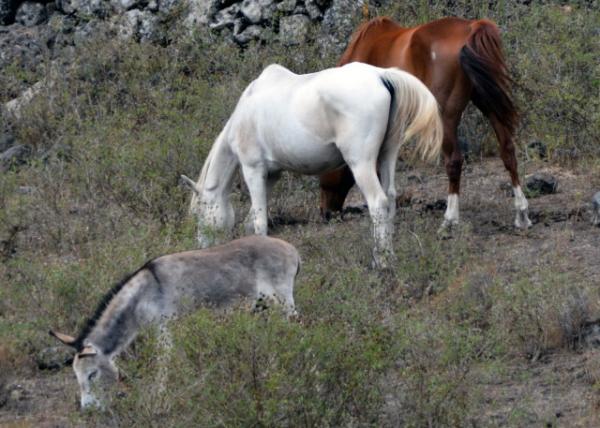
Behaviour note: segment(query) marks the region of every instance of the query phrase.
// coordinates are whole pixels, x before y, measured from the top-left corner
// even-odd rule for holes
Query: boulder
[[[291,15],[280,19],[279,28],[279,38],[282,43],[289,46],[294,45],[299,45],[307,40],[311,22],[308,16],[304,15]]]
[[[231,6],[220,10],[213,16],[212,21],[209,25],[212,29],[218,30],[227,27],[233,28],[235,24],[237,16],[240,12],[240,4],[235,4]]]
[[[15,18],[16,22],[23,25],[23,26],[30,27],[38,25],[46,21],[47,19],[47,14],[45,6],[39,3],[35,3],[30,1],[25,1],[18,7]]]
[[[531,192],[537,195],[551,194],[556,193],[558,186],[558,181],[555,177],[550,174],[546,173],[536,173],[526,178],[526,188]]]
[[[244,45],[253,40],[260,38],[263,28],[256,25],[252,25],[247,27],[242,31],[238,34],[234,34],[234,39],[239,45]]]
[[[100,18],[102,19],[107,17],[112,9],[110,3],[104,0],[56,0],[56,7],[62,12],[69,15],[74,14],[81,17],[90,18]]]
[[[240,9],[242,13],[250,22],[254,24],[259,23],[262,19],[262,10],[261,6],[257,0],[243,0],[242,4]]]
[[[139,0],[119,0],[119,5],[122,9],[127,10],[133,9],[134,8],[138,8],[139,5],[140,7],[141,1]]]
[[[40,81],[35,84],[26,90],[18,97],[4,104],[4,110],[8,115],[18,119],[21,115],[22,109],[28,105],[33,99],[37,95],[41,92],[44,87],[44,81]]]
[[[284,0],[278,4],[276,8],[278,11],[289,14],[295,10],[297,4],[297,0]]]

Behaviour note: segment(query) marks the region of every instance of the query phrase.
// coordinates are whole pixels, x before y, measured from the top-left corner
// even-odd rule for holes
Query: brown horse
[[[360,26],[339,62],[340,66],[354,61],[363,62],[381,67],[397,67],[418,77],[431,91],[440,105],[444,129],[443,149],[446,170],[449,180],[449,191],[447,207],[442,228],[459,223],[458,197],[463,158],[457,139],[457,129],[463,112],[470,100],[489,119],[499,142],[501,158],[510,175],[515,197],[516,212],[515,227],[526,228],[532,226],[528,216],[528,203],[521,189],[518,175],[513,136],[519,118],[510,91],[511,78],[508,74],[497,26],[489,20],[468,20],[456,18],[446,18],[411,28],[402,27],[390,19],[384,17],[374,19]],[[354,183],[354,177],[347,166],[321,176],[321,212],[327,219],[333,211],[340,211],[348,192]]]

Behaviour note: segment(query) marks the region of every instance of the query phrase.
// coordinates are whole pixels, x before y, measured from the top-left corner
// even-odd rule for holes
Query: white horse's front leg
[[[242,170],[251,198],[252,209],[249,215],[254,227],[254,233],[258,235],[267,235],[267,184],[267,174],[265,169],[261,167],[249,167],[242,164]]]
[[[532,224],[528,216],[528,202],[520,186],[518,185],[513,188],[515,200],[514,201],[516,211],[515,226],[520,229],[525,229],[530,228]]]

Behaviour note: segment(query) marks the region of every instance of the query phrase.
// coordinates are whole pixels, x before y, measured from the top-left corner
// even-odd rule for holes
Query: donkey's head
[[[100,349],[86,339],[80,346],[75,338],[58,332],[50,331],[50,334],[58,339],[64,344],[74,347],[77,349],[73,362],[73,369],[76,375],[80,389],[80,400],[81,408],[96,407],[103,407],[109,389],[118,379],[118,370],[114,363],[110,357],[102,353]]]

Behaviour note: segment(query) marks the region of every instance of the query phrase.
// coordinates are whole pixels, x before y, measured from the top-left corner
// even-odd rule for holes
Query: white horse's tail
[[[443,138],[443,128],[437,101],[433,95],[419,79],[410,74],[397,69],[387,69],[381,73],[381,80],[392,96],[392,101],[388,123],[388,128],[384,145],[403,143],[416,136],[415,154],[420,154],[422,159],[431,161],[437,159],[441,149]]]

